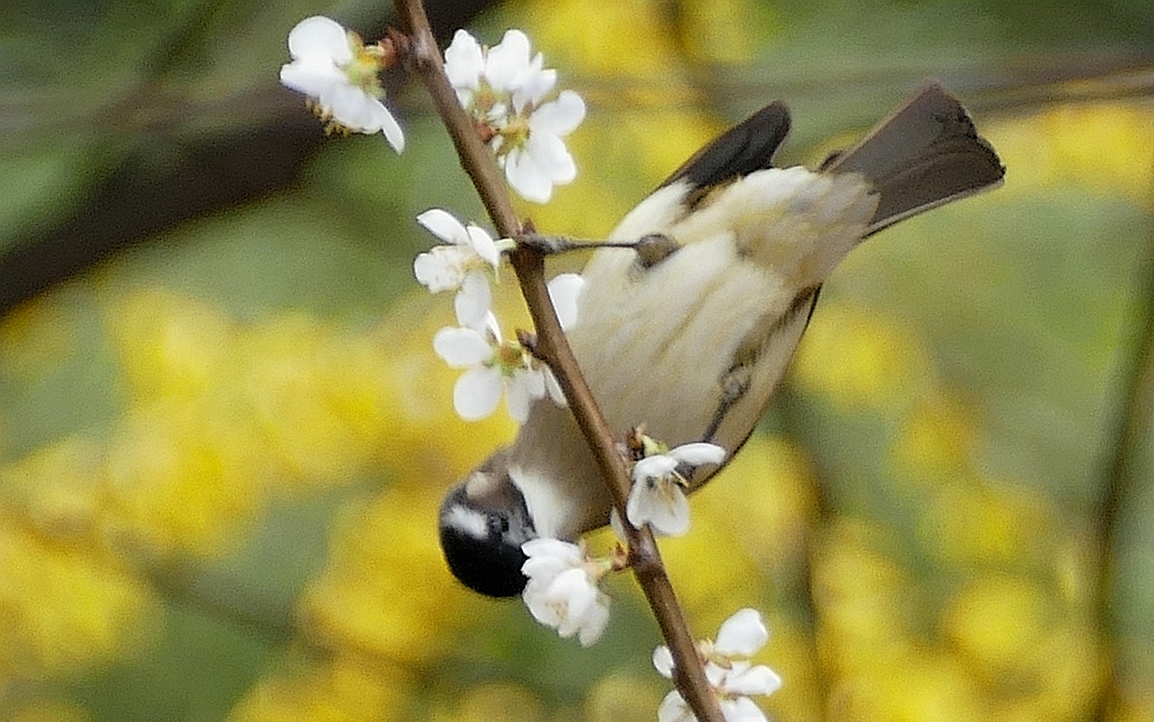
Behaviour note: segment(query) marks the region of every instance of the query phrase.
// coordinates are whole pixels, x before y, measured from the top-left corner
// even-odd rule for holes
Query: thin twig
[[[814,515],[808,522],[803,539],[804,548],[801,558],[801,567],[798,571],[801,590],[798,596],[809,620],[813,651],[812,662],[816,701],[817,720],[831,719],[830,705],[832,701],[830,671],[821,643],[821,606],[816,569],[825,535],[832,529],[836,514],[835,500],[830,497],[829,482],[834,476],[820,457],[808,444],[797,412],[798,394],[793,384],[787,381],[778,393],[776,409],[784,422],[786,434],[803,449],[812,468],[810,492],[814,503]]]
[[[1118,529],[1125,509],[1132,508],[1139,493],[1142,477],[1137,468],[1145,439],[1154,423],[1154,325],[1154,234],[1148,241],[1144,266],[1138,274],[1142,280],[1138,293],[1137,333],[1122,371],[1126,381],[1121,406],[1112,431],[1113,444],[1103,474],[1103,483],[1096,516],[1098,527],[1098,569],[1095,599],[1099,634],[1105,648],[1107,669],[1099,693],[1093,719],[1104,722],[1114,718],[1121,710],[1120,666],[1115,587],[1117,582],[1116,565]]]
[[[617,451],[615,435],[599,411],[563,333],[548,294],[544,273],[544,257],[540,250],[521,243],[509,256],[536,329],[538,353],[548,362],[591,449],[612,498],[623,519],[630,483],[625,467]],[[442,60],[420,0],[395,0],[396,10],[410,41],[409,58],[425,85],[453,141],[464,169],[471,179],[500,235],[516,239],[524,229],[514,209],[494,159],[479,137],[445,76]],[[631,565],[656,617],[674,659],[676,685],[699,720],[720,722],[724,721],[697,654],[696,646],[664,569],[657,547],[649,528],[638,531],[626,524]]]

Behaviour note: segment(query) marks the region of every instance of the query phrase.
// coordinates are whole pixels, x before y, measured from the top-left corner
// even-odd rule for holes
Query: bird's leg
[[[544,236],[531,231],[515,238],[518,245],[529,248],[544,256],[557,255],[569,252],[592,249],[611,248],[631,249],[637,251],[639,263],[646,269],[662,261],[680,247],[671,237],[661,234],[648,234],[635,241],[602,241],[580,240],[556,236]]]

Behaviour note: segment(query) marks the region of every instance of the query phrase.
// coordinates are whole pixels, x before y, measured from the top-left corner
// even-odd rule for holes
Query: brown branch
[[[615,435],[602,416],[585,381],[560,326],[545,284],[543,253],[530,245],[519,244],[510,257],[537,332],[537,352],[546,360],[561,386],[576,420],[591,449],[615,505],[623,519],[630,483],[625,467],[617,451]],[[453,141],[464,169],[472,180],[500,236],[518,238],[524,229],[514,210],[496,162],[476,132],[445,75],[442,60],[420,0],[395,0],[398,15],[410,43],[409,58],[425,85]],[[674,659],[676,685],[699,720],[722,722],[720,709],[705,675],[694,642],[664,568],[654,539],[648,528],[638,531],[625,524],[632,568],[654,612]]]

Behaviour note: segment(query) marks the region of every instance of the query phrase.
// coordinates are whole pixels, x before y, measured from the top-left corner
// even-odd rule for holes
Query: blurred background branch
[[[1097,610],[1106,661],[1102,689],[1094,719],[1103,721],[1113,719],[1123,711],[1125,694],[1119,687],[1125,679],[1122,633],[1118,617],[1119,594],[1119,535],[1123,533],[1125,521],[1140,508],[1143,489],[1150,486],[1149,470],[1143,470],[1143,458],[1151,433],[1154,410],[1154,234],[1147,239],[1144,257],[1137,274],[1134,305],[1134,319],[1129,326],[1134,330],[1119,369],[1118,377],[1121,381],[1115,421],[1107,436],[1114,443],[1107,453],[1096,514],[1099,527]]]

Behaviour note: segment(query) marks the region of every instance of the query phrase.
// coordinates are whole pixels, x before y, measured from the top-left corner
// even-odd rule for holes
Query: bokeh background
[[[380,136],[327,140],[299,97],[277,85],[288,30],[304,16],[324,12],[376,39],[392,17],[389,4],[191,0],[15,0],[0,11],[0,720],[651,720],[667,685],[648,664],[658,633],[629,577],[613,580],[614,616],[604,641],[587,651],[532,623],[521,604],[483,601],[461,590],[441,564],[434,517],[443,489],[514,432],[503,416],[467,426],[451,413],[451,373],[431,353],[431,333],[453,319],[449,299],[427,297],[411,278],[411,258],[434,241],[412,219],[435,205],[480,222],[485,219],[419,86],[396,76],[392,101],[410,142],[398,158]],[[1004,189],[915,218],[868,241],[833,275],[774,412],[735,463],[694,501],[694,532],[663,547],[698,637],[743,605],[764,611],[773,636],[758,659],[776,667],[786,686],[763,704],[776,720],[1154,720],[1154,350],[1154,5],[1147,0],[809,0],[675,0],[444,2],[429,7],[442,39],[463,24],[492,44],[508,26],[522,27],[589,105],[588,121],[570,138],[581,174],[547,206],[522,206],[543,231],[595,238],[697,147],[729,123],[776,97],[792,104],[795,129],[782,158],[808,164],[851,142],[928,77],[940,78],[963,98],[1009,168]],[[505,281],[502,304],[517,314],[516,290]]]

